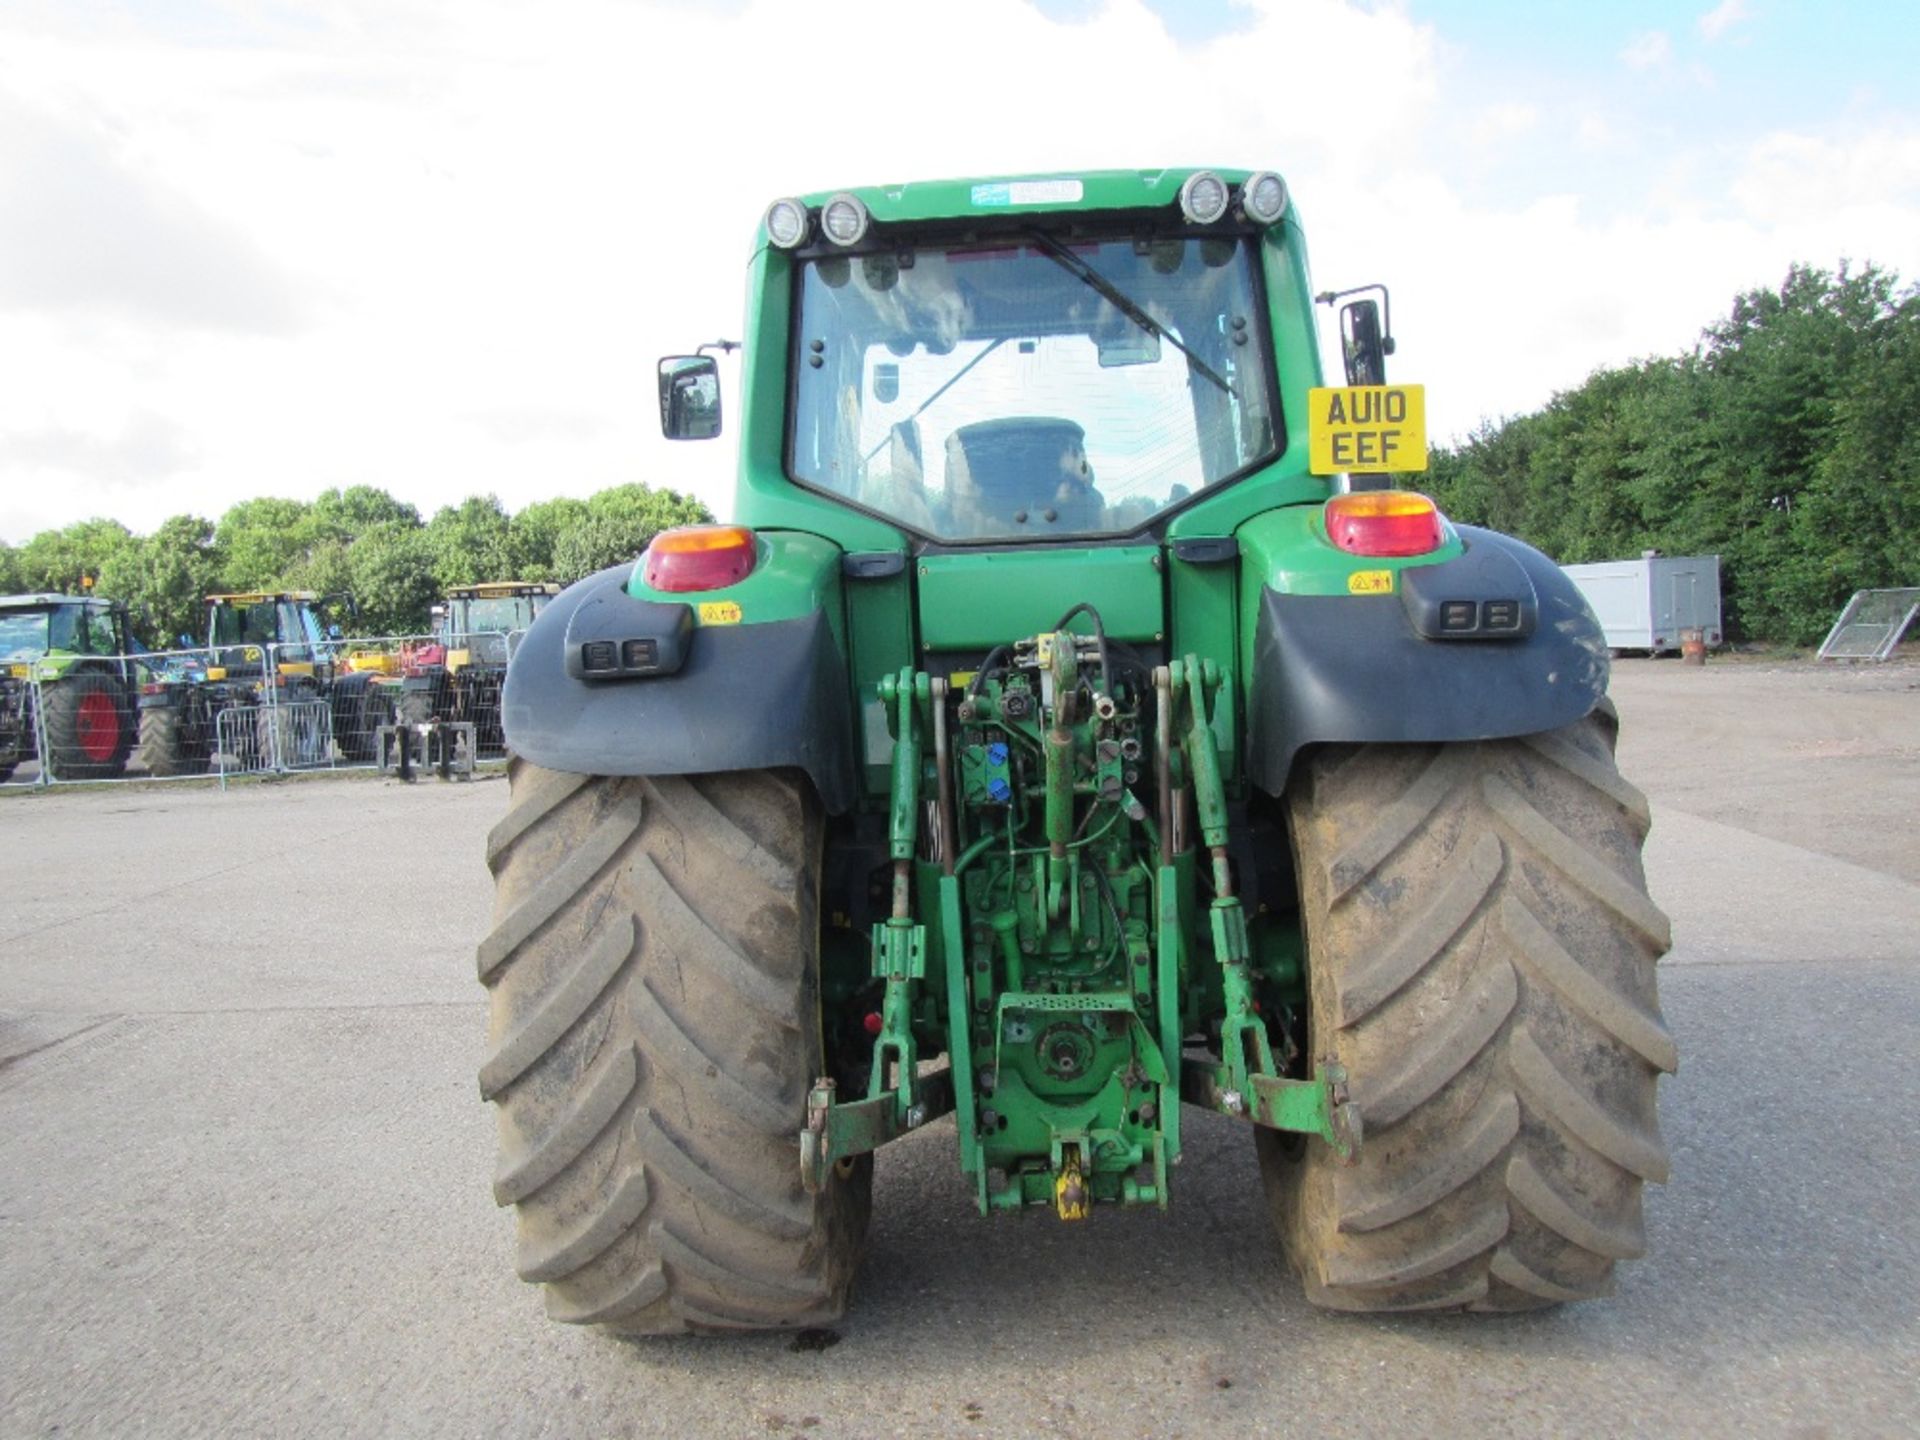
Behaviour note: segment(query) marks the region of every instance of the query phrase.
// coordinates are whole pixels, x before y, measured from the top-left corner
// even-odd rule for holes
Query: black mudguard
[[[789,620],[684,629],[683,607],[633,599],[624,592],[631,565],[621,565],[578,582],[541,609],[510,661],[502,697],[502,723],[508,748],[534,764],[568,773],[654,776],[797,766],[810,776],[830,814],[845,813],[855,800],[851,704],[845,664],[824,612]],[[601,679],[582,679],[567,636],[584,606],[583,624],[596,637],[621,631],[639,640],[656,639],[662,652],[685,641],[676,671]]]
[[[1422,743],[1502,738],[1560,728],[1587,715],[1606,694],[1610,661],[1603,631],[1578,589],[1551,560],[1513,538],[1477,527],[1457,526],[1467,551],[1453,561],[1401,570],[1395,594],[1374,596],[1308,596],[1262,590],[1248,700],[1249,777],[1264,791],[1279,795],[1301,747],[1325,742]],[[1516,618],[1503,629],[1442,630],[1441,614]]]

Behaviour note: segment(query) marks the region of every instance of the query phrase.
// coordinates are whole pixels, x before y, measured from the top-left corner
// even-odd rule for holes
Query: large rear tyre
[[[631,1333],[775,1329],[821,1324],[839,1317],[863,1247],[870,1204],[871,1158],[845,1168],[815,1197],[801,1188],[798,1143],[810,1081],[824,1072],[820,1016],[818,888],[824,822],[808,782],[795,772],[760,772],[653,778],[588,777],[551,771],[510,761],[511,808],[489,837],[488,857],[497,885],[494,928],[478,950],[480,978],[489,987],[491,1052],[480,1073],[481,1093],[496,1104],[501,1153],[494,1198],[518,1211],[518,1274],[544,1286],[549,1317]]]
[[[209,755],[203,739],[197,739],[183,707],[168,706],[145,709],[140,712],[138,752],[139,763],[149,776],[160,778],[199,774],[207,770]]]
[[[1650,819],[1644,797],[1620,778],[1614,763],[1611,709],[1562,730],[1510,741],[1429,746],[1349,746],[1313,755],[1288,799],[1309,957],[1308,1054],[1344,1063],[1365,1132],[1358,1165],[1343,1169],[1327,1146],[1261,1132],[1259,1150],[1270,1204],[1283,1241],[1315,1304],[1356,1311],[1528,1309],[1608,1292],[1615,1262],[1643,1254],[1642,1184],[1666,1180],[1669,1164],[1656,1119],[1656,1076],[1674,1070],[1677,1052],[1658,1012],[1654,964],[1670,945],[1669,923],[1647,895],[1640,853]]]
[[[137,724],[132,692],[114,675],[86,669],[43,684],[41,690],[46,740],[51,774],[60,780],[115,779],[124,774],[134,743]]]

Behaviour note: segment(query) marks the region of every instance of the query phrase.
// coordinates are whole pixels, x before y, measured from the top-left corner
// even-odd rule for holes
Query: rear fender
[[[845,813],[856,797],[851,705],[841,626],[840,549],[825,540],[795,532],[760,532],[756,570],[737,585],[689,596],[658,594],[637,581],[632,564],[614,567],[575,584],[543,607],[512,655],[502,693],[502,726],[513,753],[549,769],[594,775],[660,775],[791,767],[807,772],[830,813]],[[597,679],[584,662],[588,642],[613,642],[621,659],[620,671]],[[632,667],[625,666],[627,641],[639,641]]]
[[[1555,729],[1577,721],[1603,703],[1610,674],[1604,633],[1578,589],[1552,561],[1517,539],[1477,527],[1456,525],[1437,562],[1365,560],[1338,552],[1339,584],[1325,583],[1325,537],[1317,532],[1317,507],[1243,543],[1242,614],[1246,662],[1249,778],[1265,792],[1280,795],[1301,748],[1320,743],[1424,743],[1504,738]]]

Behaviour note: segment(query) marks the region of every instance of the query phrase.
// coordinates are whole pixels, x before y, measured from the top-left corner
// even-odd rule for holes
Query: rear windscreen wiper
[[[1176,336],[1152,318],[1142,307],[1095,270],[1080,257],[1044,231],[1029,231],[1030,237],[1046,255],[1092,288],[1141,329],[1172,344],[1185,356],[1191,366],[1229,396],[1235,394],[1230,384]]]

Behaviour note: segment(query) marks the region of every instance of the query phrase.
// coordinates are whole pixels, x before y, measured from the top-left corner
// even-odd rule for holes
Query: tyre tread
[[[816,999],[814,885],[823,819],[809,788],[776,774],[622,778],[559,775],[510,756],[511,808],[489,834],[487,856],[497,884],[495,927],[477,948],[477,967],[490,993],[490,1043],[479,1084],[498,1112],[501,1154],[495,1198],[518,1209],[517,1272],[543,1286],[550,1318],[631,1333],[787,1328],[830,1320],[841,1312],[864,1239],[871,1166],[833,1177],[820,1197],[802,1191],[797,1154],[806,1085],[823,1070],[819,1029],[803,1018]]]
[[[1289,801],[1307,930],[1315,1057],[1330,1052],[1345,1065],[1367,1137],[1355,1166],[1340,1168],[1324,1146],[1260,1148],[1275,1219],[1313,1302],[1343,1310],[1526,1309],[1609,1293],[1614,1265],[1646,1251],[1640,1189],[1670,1174],[1654,1103],[1658,1075],[1676,1070],[1678,1053],[1659,1011],[1653,966],[1671,942],[1670,923],[1647,894],[1639,855],[1651,819],[1645,797],[1612,766],[1614,718],[1605,709],[1562,731],[1515,740],[1429,746],[1356,746],[1308,759]]]

